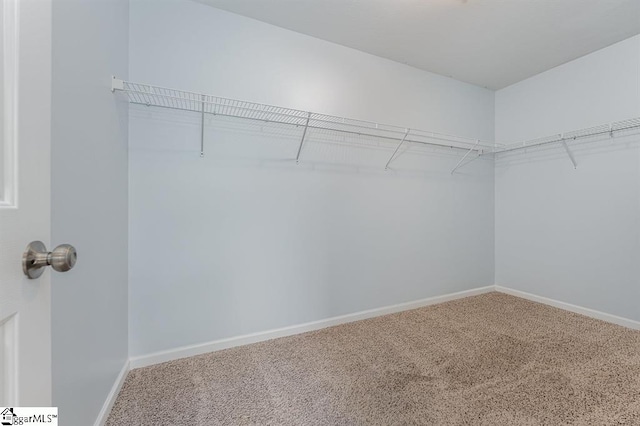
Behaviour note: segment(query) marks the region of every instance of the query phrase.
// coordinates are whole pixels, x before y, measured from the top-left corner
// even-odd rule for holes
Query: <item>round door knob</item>
[[[44,244],[40,241],[33,241],[27,247],[23,255],[22,260],[23,271],[28,278],[33,279],[37,278],[42,275],[45,266],[52,266],[53,269],[59,272],[67,272],[75,266],[77,259],[77,254],[75,248],[68,244],[63,244],[56,247],[52,252],[48,252]]]
[[[49,263],[53,269],[59,272],[64,272],[68,271],[74,267],[77,260],[77,254],[75,249],[72,245],[68,244],[63,244],[56,247],[49,255]]]

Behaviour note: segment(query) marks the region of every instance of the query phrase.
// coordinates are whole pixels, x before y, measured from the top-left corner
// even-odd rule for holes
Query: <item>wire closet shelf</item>
[[[398,144],[385,166],[385,170],[398,155],[400,149],[403,144],[412,143],[466,151],[452,172],[481,156],[494,155],[556,144],[562,144],[575,167],[577,165],[567,142],[572,143],[577,140],[590,139],[597,137],[613,137],[616,133],[640,130],[640,118],[629,119],[542,138],[507,144],[440,133],[324,114],[204,94],[121,80],[113,77],[112,84],[112,91],[120,91],[125,93],[130,103],[200,113],[202,117],[201,148],[201,155],[204,155],[204,119],[206,114],[301,127],[303,131],[295,160],[300,160],[300,155],[308,130],[320,130],[394,141]],[[474,156],[467,158],[472,152]]]
[[[304,129],[297,157],[299,159],[304,137],[308,130],[319,130],[394,141],[398,144],[392,158],[397,155],[401,144],[414,143],[464,151],[478,155],[495,152],[498,147],[494,143],[480,140],[428,131],[360,120],[283,107],[239,100],[139,83],[125,81],[113,78],[112,91],[121,91],[126,94],[130,103],[200,113],[203,117],[207,114],[224,117],[238,118],[278,124],[296,126]]]

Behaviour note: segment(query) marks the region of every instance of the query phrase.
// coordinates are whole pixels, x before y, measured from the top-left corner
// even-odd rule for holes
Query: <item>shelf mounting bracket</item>
[[[458,162],[455,167],[451,170],[451,174],[453,175],[457,169],[458,169],[464,165],[462,164],[472,151],[476,149],[480,142],[479,138],[474,145],[474,146],[469,149],[465,154]]]
[[[308,112],[306,121],[304,129],[300,143],[298,149],[296,157],[296,164],[300,163],[299,162],[300,157],[305,138],[308,128],[311,115],[311,112]]]
[[[572,152],[567,144],[565,139],[563,137],[562,142],[562,144],[568,155],[574,167],[574,169],[577,169],[577,163]]]
[[[118,79],[114,76],[112,76],[112,84],[111,91],[114,92],[117,90],[122,91],[124,90],[124,81],[120,79]]]
[[[201,97],[202,101],[201,102],[201,131],[200,152],[200,158],[204,157],[204,144],[205,122],[205,99],[206,95],[202,94]]]
[[[405,133],[400,142],[397,146],[392,155],[387,162],[385,166],[385,170],[388,170],[388,168],[390,164],[396,157],[396,155],[402,145],[403,145],[407,138],[410,131],[410,129],[406,129]]]

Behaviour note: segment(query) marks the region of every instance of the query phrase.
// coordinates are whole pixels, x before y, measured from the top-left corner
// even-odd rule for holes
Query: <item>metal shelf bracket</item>
[[[112,76],[112,86],[111,91],[114,92],[117,90],[124,91],[125,89],[124,85],[124,81],[120,79],[118,79],[114,76]]]
[[[574,169],[577,169],[577,163],[572,152],[567,144],[565,139],[563,137],[562,140],[562,144],[568,155],[574,167]],[[575,137],[574,140],[576,139]]]
[[[451,174],[453,175],[457,169],[458,169],[464,165],[469,164],[472,160],[464,164],[462,164],[464,161],[475,148],[479,145],[480,141],[481,140],[477,140],[476,144],[466,152],[464,156],[459,160],[455,167],[451,170]]]
[[[391,162],[396,158],[397,158],[396,155],[400,148],[403,144],[407,138],[408,134],[409,136],[410,129],[406,129],[405,133],[400,142],[387,162],[385,166],[385,170],[388,170],[388,168]]]
[[[202,100],[201,109],[202,109],[201,116],[201,132],[200,151],[200,158],[204,157],[204,144],[205,122],[205,105],[206,95],[202,94],[204,95],[201,95]]]
[[[305,125],[301,139],[298,149],[296,157],[296,163],[299,163],[301,152],[304,142],[307,131],[309,126],[309,122],[311,117],[311,112],[308,112],[308,114],[306,120]]]

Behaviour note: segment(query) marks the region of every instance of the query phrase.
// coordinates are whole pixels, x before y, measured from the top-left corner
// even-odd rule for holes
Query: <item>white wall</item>
[[[578,167],[575,171],[562,147],[501,157],[496,163],[496,284],[505,286],[640,321],[640,193],[640,136],[636,135],[598,141],[575,149]],[[496,92],[496,138],[502,141],[524,140],[640,116],[640,36],[637,36]]]
[[[127,267],[128,260],[127,215],[128,107],[110,92],[110,74],[126,76],[128,71],[128,0],[93,1],[62,0],[53,2],[53,99],[52,158],[52,244],[71,243],[78,249],[78,263],[74,269],[64,274],[52,272],[53,401],[60,409],[61,424],[73,426],[85,426],[93,423],[128,356],[127,337],[128,320]]]
[[[301,131],[208,118],[205,159],[199,158],[199,116],[132,106],[130,122],[130,354],[136,355],[336,316],[342,314],[493,284],[494,190],[492,161],[478,160],[451,177],[450,170],[465,152],[447,150],[426,155],[424,149],[402,155],[389,172],[382,171],[394,144],[366,145],[356,139],[335,145],[312,134],[299,166],[293,161]],[[130,30],[130,80],[147,83],[466,136],[493,139],[494,95],[491,91],[432,74],[363,53],[184,0],[136,1],[131,3]]]

